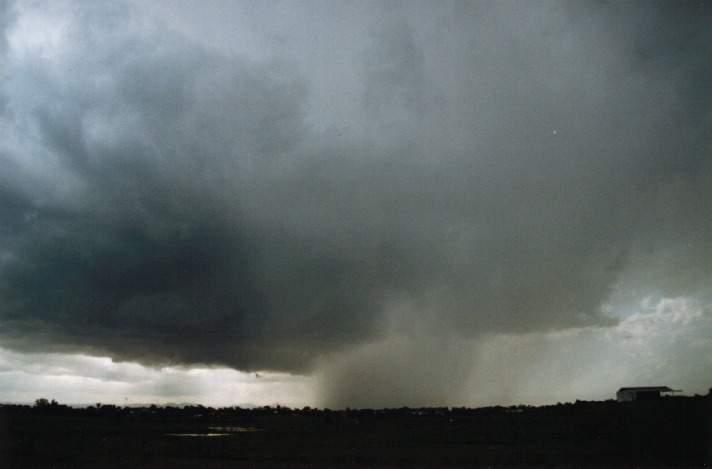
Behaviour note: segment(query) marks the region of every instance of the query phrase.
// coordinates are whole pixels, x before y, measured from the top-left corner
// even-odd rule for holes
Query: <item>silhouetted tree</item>
[[[45,398],[39,398],[35,400],[34,405],[36,407],[40,408],[49,406],[50,404],[49,400]]]
[[[59,406],[59,405],[56,400],[52,399],[51,401],[45,398],[37,398],[34,403],[35,407],[41,408],[50,407],[55,407]]]

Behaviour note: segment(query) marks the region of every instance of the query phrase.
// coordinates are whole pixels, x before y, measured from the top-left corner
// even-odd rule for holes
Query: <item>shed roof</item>
[[[667,386],[643,386],[641,387],[624,387],[620,388],[618,392],[625,391],[640,391],[644,392],[647,391],[670,392],[679,392],[679,390],[672,389]]]

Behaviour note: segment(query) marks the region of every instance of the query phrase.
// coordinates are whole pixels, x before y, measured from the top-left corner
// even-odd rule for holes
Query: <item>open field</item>
[[[617,403],[612,401],[588,402],[541,407],[501,407],[474,409],[446,408],[331,411],[327,410],[274,408],[242,409],[215,409],[198,406],[179,408],[126,408],[103,406],[75,409],[59,405],[0,407],[0,467],[139,467],[143,468],[222,467],[513,467],[529,465],[608,467],[702,466],[711,462],[711,399],[704,397],[676,397],[646,402]]]

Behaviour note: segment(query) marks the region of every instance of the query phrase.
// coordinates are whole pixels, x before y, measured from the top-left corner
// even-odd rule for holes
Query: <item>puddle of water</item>
[[[225,426],[218,426],[216,427],[207,427],[212,432],[200,433],[166,433],[165,436],[186,437],[220,437],[229,436],[236,433],[253,432],[261,431],[260,429],[253,427]]]
[[[228,426],[217,426],[215,427],[209,427],[209,430],[221,432],[235,433],[246,432],[255,432],[260,431],[260,429],[253,427]]]

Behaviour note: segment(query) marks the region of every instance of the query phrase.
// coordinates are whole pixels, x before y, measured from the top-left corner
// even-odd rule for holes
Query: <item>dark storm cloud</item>
[[[612,323],[601,308],[619,283],[683,294],[702,294],[712,275],[709,196],[710,181],[710,8],[703,4],[489,2],[485,3],[409,4],[393,9],[374,3],[355,42],[339,53],[355,81],[318,86],[326,72],[304,68],[287,50],[273,60],[255,60],[218,53],[176,31],[139,21],[128,6],[71,8],[65,39],[50,58],[30,53],[12,55],[2,93],[9,107],[2,124],[12,138],[2,147],[0,297],[3,344],[17,348],[93,352],[149,363],[219,363],[242,369],[306,370],[321,356],[400,334],[473,337],[492,332],[525,332]],[[339,117],[340,128],[315,128],[316,111],[330,108],[323,98],[342,85],[348,115]],[[294,26],[295,42],[311,27],[327,29],[336,5],[314,3],[316,23]],[[408,354],[409,345],[399,349],[397,363],[421,362],[424,353]],[[354,360],[366,364],[389,359],[379,354]],[[305,54],[304,64],[320,60]]]
[[[5,79],[5,75],[3,71],[5,68],[5,57],[8,45],[7,38],[5,32],[8,26],[12,22],[13,14],[9,0],[2,0],[0,3],[0,79]],[[2,113],[4,109],[5,103],[4,97],[0,97],[0,113]]]

